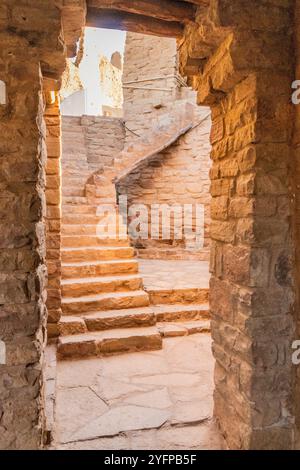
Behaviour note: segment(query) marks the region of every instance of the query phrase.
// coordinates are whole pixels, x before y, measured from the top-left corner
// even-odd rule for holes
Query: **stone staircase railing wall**
[[[208,232],[209,218],[209,169],[210,165],[209,150],[210,115],[208,108],[199,108],[183,99],[172,104],[165,115],[156,116],[153,127],[140,138],[126,145],[114,162],[114,166],[106,167],[94,173],[87,182],[85,195],[92,201],[117,203],[115,184],[119,195],[127,195],[129,204],[144,204],[150,209],[151,204],[167,204],[171,206],[175,204],[194,204],[203,204],[205,213],[205,244],[196,250],[187,248],[187,237],[176,241],[171,229],[171,236],[169,240],[132,240],[140,255],[152,258],[165,258],[182,259],[186,258],[207,260],[209,255],[209,236]],[[195,230],[195,221],[193,221],[193,230]]]
[[[209,243],[210,199],[209,189],[210,151],[209,136],[211,124],[210,115],[208,108],[200,108],[200,124],[197,124],[181,136],[171,145],[161,152],[157,153],[155,157],[141,164],[134,169],[126,176],[121,179],[117,185],[118,195],[127,195],[128,206],[135,204],[145,204],[148,208],[148,214],[151,213],[152,204],[180,205],[183,209],[184,204],[193,204],[195,211],[195,205],[200,204],[204,206],[204,245],[200,248],[188,248],[184,234],[182,239],[176,240],[171,229],[171,238],[167,240],[146,238],[139,238],[133,242],[138,252],[139,257],[167,259],[192,259],[209,260]],[[151,219],[149,216],[149,233]],[[195,220],[192,228],[195,230]]]

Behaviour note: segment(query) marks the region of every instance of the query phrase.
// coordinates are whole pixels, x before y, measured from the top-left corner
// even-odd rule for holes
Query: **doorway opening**
[[[61,269],[53,273],[53,282],[59,291],[56,307],[61,299],[61,311],[50,317],[49,332],[58,337],[57,353],[58,357],[56,384],[56,419],[53,423],[54,445],[63,448],[89,448],[92,439],[94,448],[121,448],[160,445],[164,448],[218,448],[223,444],[212,420],[213,368],[208,300],[209,292],[209,228],[210,108],[197,106],[196,95],[179,74],[176,40],[133,33],[110,32],[109,49],[103,53],[98,39],[109,31],[86,28],[85,39],[80,45],[78,57],[69,62],[59,102],[51,103],[61,121],[62,142],[61,179],[62,211],[59,258]],[[187,425],[193,437],[183,441]]]

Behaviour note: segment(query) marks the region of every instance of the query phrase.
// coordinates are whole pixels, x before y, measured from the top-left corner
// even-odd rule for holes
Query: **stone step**
[[[201,251],[189,250],[185,248],[181,250],[177,248],[175,252],[173,248],[160,248],[157,246],[149,248],[139,248],[138,253],[139,258],[143,259],[172,260],[192,260],[205,261],[209,260],[209,255],[210,251],[209,247],[205,247],[200,250]]]
[[[65,204],[72,205],[78,205],[76,204],[83,205],[87,205],[88,203],[88,201],[86,197],[80,196],[64,196],[63,195],[62,200],[63,205],[67,205]]]
[[[129,247],[129,242],[128,238],[124,239],[110,238],[100,238],[96,236],[89,236],[79,235],[77,236],[62,236],[62,247],[67,247],[72,248],[70,247],[78,248],[76,247],[95,246],[118,246]]]
[[[102,197],[100,198],[92,196],[90,194],[86,197],[72,196],[63,196],[62,205],[63,210],[66,214],[72,206],[75,207],[76,205],[91,206],[95,208],[94,214],[96,214],[97,210],[101,210],[103,213],[103,209],[106,209],[106,206],[112,206],[112,207],[116,205],[116,197],[112,198],[113,197]]]
[[[76,149],[71,148],[71,146],[65,147],[62,151],[63,155],[63,159],[62,161],[63,167],[68,164],[71,163],[76,164],[76,162],[80,162],[87,163],[87,156],[86,149],[80,144],[78,144],[78,148]]]
[[[118,259],[131,259],[134,255],[134,249],[131,247],[127,247],[111,246],[107,247],[103,246],[95,246],[93,247],[89,247],[69,248],[65,247],[61,249],[62,262],[88,262],[109,260]]]
[[[164,338],[171,337],[185,336],[200,333],[210,333],[211,329],[209,320],[197,320],[195,321],[186,322],[182,322],[168,323],[170,322],[157,323],[156,325],[160,333]]]
[[[192,321],[202,319],[208,319],[210,315],[209,310],[209,306],[206,302],[205,304],[187,304],[179,305],[175,304],[167,305],[169,304],[157,305],[151,305],[156,318],[156,322],[173,322]]]
[[[86,184],[90,177],[90,170],[89,170],[82,168],[81,169],[75,168],[70,164],[66,165],[65,163],[63,166],[62,164],[62,186],[66,185],[66,181],[70,178],[78,178],[78,174],[80,174],[80,180],[77,184]],[[73,184],[73,186],[75,182],[74,180]]]
[[[76,150],[80,151],[80,153],[85,153],[86,155],[86,148],[84,135],[82,134],[80,130],[76,133],[77,132],[72,132],[65,130],[63,130],[62,142],[63,156],[63,160],[69,152],[76,152]]]
[[[97,207],[96,205],[91,205],[86,203],[79,205],[81,204],[74,205],[66,203],[62,205],[62,211],[63,217],[75,214],[80,215],[82,214],[87,215],[96,215]]]
[[[62,300],[62,309],[63,315],[75,315],[102,310],[126,309],[131,308],[145,307],[149,305],[149,297],[145,291],[141,290],[136,291],[105,293],[105,294],[77,297],[64,297]]]
[[[92,262],[62,263],[62,275],[63,279],[72,279],[81,277],[106,276],[115,275],[130,274],[134,274],[138,273],[138,264],[137,260],[133,259],[127,260],[115,260]]]
[[[100,332],[89,333],[78,335],[63,336],[59,340],[57,351],[60,359],[76,357],[99,356],[104,356],[123,353],[143,351],[154,350],[158,350],[162,348],[162,337],[156,327],[146,327],[142,328],[117,329]]]
[[[77,168],[77,175],[69,175],[65,174],[65,172],[63,172],[62,181],[62,186],[64,190],[64,187],[70,187],[68,186],[74,187],[79,186],[77,185],[84,187],[87,181],[87,179],[83,173],[82,175],[82,170],[78,170]],[[79,173],[80,176],[78,176]]]
[[[107,230],[107,226],[104,221],[99,220],[98,224],[88,224],[76,225],[66,224],[68,225],[62,224],[62,235],[71,235],[75,236],[82,235],[90,235],[94,236],[98,235],[106,234]],[[121,222],[115,224],[116,226],[111,227],[107,235],[116,235],[120,232],[126,234],[126,229],[125,225]]]
[[[195,288],[173,289],[153,289],[145,288],[149,295],[151,304],[155,305],[164,304],[204,304],[208,303],[209,297],[209,289],[203,288]]]
[[[101,203],[101,204],[97,202],[95,203],[88,203],[86,202],[82,204],[80,203],[65,203],[62,205],[62,209],[63,217],[78,214],[76,215],[81,215],[81,214],[97,216],[97,214],[101,216],[103,212],[103,204],[106,204],[102,198]],[[108,203],[113,209],[114,205],[114,204],[110,202]],[[117,209],[116,212],[117,214]],[[99,213],[100,210],[100,215]]]
[[[68,225],[79,225],[77,224],[92,225],[97,224],[104,218],[99,215],[98,216],[93,213],[91,214],[69,213],[71,214],[64,214],[62,217],[62,224],[63,226]]]
[[[77,169],[77,173],[73,173],[73,176],[77,176],[83,177],[81,176],[86,175],[90,176],[91,174],[91,170],[88,163],[85,159],[84,154],[77,162],[69,161],[62,159],[62,165],[63,173],[62,171],[63,178],[67,173],[68,175],[68,169],[76,171]]]
[[[63,185],[62,189],[62,193],[63,197],[85,197],[85,189],[84,184],[80,184],[80,185],[76,187],[76,186],[73,187],[69,186],[67,187]]]
[[[136,291],[143,288],[142,278],[138,275],[122,275],[124,276],[100,277],[90,277],[86,278],[62,280],[62,295],[66,297],[77,297],[93,295],[104,293],[126,291]]]
[[[114,185],[104,186],[104,185],[102,186],[95,186],[93,190],[96,196],[101,198],[106,196],[108,195],[115,198],[116,192]]]
[[[109,329],[124,328],[133,328],[145,326],[153,326],[155,323],[155,316],[151,307],[146,307],[142,308],[137,308],[118,310],[114,310],[95,312],[82,316],[62,316],[59,324],[60,334],[64,336],[67,335],[80,334],[89,331],[101,331]]]

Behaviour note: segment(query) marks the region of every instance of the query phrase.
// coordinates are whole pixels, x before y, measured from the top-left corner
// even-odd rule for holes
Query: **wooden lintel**
[[[178,38],[182,37],[184,29],[183,25],[177,22],[165,21],[145,16],[117,11],[102,10],[98,8],[88,8],[86,22],[86,26],[120,30],[144,34],[154,35],[164,37],[169,37]]]
[[[88,0],[88,8],[97,8],[107,10],[112,10],[141,15],[167,21],[173,21],[183,23],[194,22],[196,10],[195,5],[179,0]]]

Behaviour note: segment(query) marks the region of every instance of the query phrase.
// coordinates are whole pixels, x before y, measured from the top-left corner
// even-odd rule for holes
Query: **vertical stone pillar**
[[[45,306],[46,289],[45,242],[43,219],[46,209],[44,193],[46,153],[40,68],[38,59],[24,36],[2,31],[0,35],[0,79],[5,82],[7,95],[6,104],[0,105],[0,217],[1,221],[0,238],[0,340],[4,342],[6,351],[5,363],[0,365],[0,449],[36,449],[42,444],[43,419],[43,399],[42,366],[43,350],[46,338],[46,310]]]
[[[294,124],[293,137],[294,159],[295,178],[294,179],[295,203],[295,228],[297,244],[296,245],[296,278],[297,286],[300,286],[300,103],[294,105]],[[295,19],[294,23],[295,27],[294,35],[295,53],[295,80],[300,80],[300,0],[295,0]],[[296,420],[296,449],[300,449],[300,402],[299,398],[300,394],[300,365],[296,365],[296,383],[294,395]],[[296,315],[297,325],[296,336],[299,341],[300,338],[300,319],[299,310],[297,310]],[[298,289],[298,301],[299,303],[299,287]],[[299,92],[297,92],[297,97],[299,100]]]
[[[85,0],[58,2],[51,0],[0,0],[0,83],[4,83],[0,99],[0,318],[0,449],[38,449],[42,446],[44,426],[44,395],[43,370],[47,315],[46,304],[46,248],[45,233],[46,205],[46,129],[44,119],[44,103],[42,91],[42,77],[58,89],[59,81],[65,67],[66,50],[64,37],[70,50],[75,46],[84,20]],[[62,24],[67,26],[62,36]],[[77,12],[72,19],[72,8]]]
[[[290,91],[287,77],[264,74],[250,76],[238,84],[217,106],[213,106],[212,151],[213,167],[211,173],[212,213],[211,236],[212,240],[211,267],[211,298],[213,349],[216,360],[215,379],[215,414],[231,448],[287,449],[292,447],[294,411],[292,405],[292,373],[291,348],[294,327],[293,312],[294,293],[293,274],[294,252],[291,219],[291,192],[289,168],[291,155],[289,144],[290,113],[289,108]],[[279,94],[274,97],[274,86]]]
[[[267,5],[259,1],[247,2],[240,0],[213,0],[208,7],[199,8],[196,27],[191,26],[186,35],[186,46],[181,48],[182,69],[193,59],[198,68],[191,76],[194,87],[198,90],[199,103],[212,106],[212,148],[211,190],[212,196],[211,221],[211,269],[212,273],[210,294],[212,321],[213,351],[216,359],[215,378],[215,415],[231,449],[291,449],[294,444],[295,417],[294,374],[292,363],[292,345],[296,327],[295,310],[296,303],[294,214],[292,128],[291,84],[293,80],[293,54],[292,31],[294,3],[270,1]]]
[[[47,136],[46,142],[47,148],[46,187],[46,200],[47,206],[46,229],[47,263],[48,274],[47,297],[48,321],[48,338],[50,339],[59,336],[58,325],[61,315],[61,216],[61,120],[58,94],[52,93],[46,93],[47,100],[44,117],[46,122]]]

